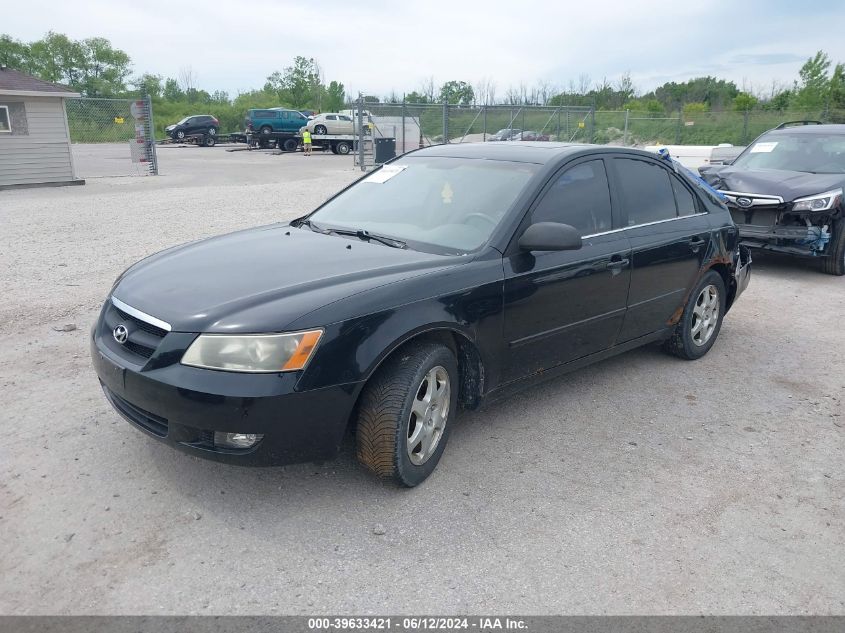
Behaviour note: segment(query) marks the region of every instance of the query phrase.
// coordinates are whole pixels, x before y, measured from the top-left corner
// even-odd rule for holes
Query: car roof
[[[656,154],[642,150],[604,145],[533,141],[505,142],[456,143],[436,145],[413,151],[409,156],[423,156],[496,160],[542,164],[556,163],[565,158],[580,153],[596,153],[613,152],[627,153],[657,158]]]
[[[841,134],[845,134],[845,124],[811,124],[809,125],[800,125],[788,126],[783,128],[770,130],[765,134]]]

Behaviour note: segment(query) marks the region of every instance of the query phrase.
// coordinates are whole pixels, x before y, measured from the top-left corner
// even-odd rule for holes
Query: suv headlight
[[[793,204],[792,211],[822,211],[829,210],[838,205],[842,198],[843,194],[842,188],[815,195],[796,199]]]
[[[202,368],[237,372],[260,373],[273,373],[302,370],[312,357],[322,335],[323,330],[312,330],[304,332],[281,334],[249,334],[245,335],[201,334],[190,346],[182,357],[181,364]]]

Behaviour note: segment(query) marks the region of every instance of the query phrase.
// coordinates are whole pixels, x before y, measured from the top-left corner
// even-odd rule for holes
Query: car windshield
[[[733,164],[739,167],[750,169],[762,169],[785,170],[816,173],[845,173],[845,135],[841,134],[836,135],[804,132],[790,134],[782,133],[768,134],[761,137],[742,154]]]
[[[474,159],[409,156],[377,170],[318,209],[309,218],[317,229],[362,230],[400,240],[415,249],[443,253],[460,253],[476,250],[485,243],[538,167],[534,164]]]

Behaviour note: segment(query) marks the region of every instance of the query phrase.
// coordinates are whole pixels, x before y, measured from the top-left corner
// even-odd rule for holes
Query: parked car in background
[[[299,111],[283,108],[271,108],[269,109],[250,109],[247,113],[245,124],[251,123],[254,129],[257,134],[269,134],[275,132],[288,132],[295,135],[308,121],[307,117]]]
[[[171,139],[182,139],[192,134],[203,134],[215,136],[219,130],[219,120],[215,117],[211,115],[192,115],[184,118],[175,124],[166,127],[165,132]]]
[[[508,140],[516,134],[518,134],[522,131],[520,129],[507,128],[499,130],[495,133],[487,137],[487,141],[503,141]]]
[[[242,465],[277,464],[325,459],[336,454],[350,422],[356,430],[358,460],[376,474],[407,486],[418,485],[433,471],[443,453],[459,407],[475,408],[485,399],[652,342],[663,342],[666,351],[690,361],[704,356],[716,342],[723,318],[749,282],[750,264],[726,206],[702,184],[674,171],[669,163],[643,151],[602,146],[554,144],[479,143],[441,145],[413,151],[373,171],[300,219],[174,247],[135,263],[116,279],[91,333],[91,355],[106,396],[117,412],[145,433],[189,454]],[[736,363],[729,353],[700,369],[701,380]]]
[[[547,134],[543,134],[539,132],[527,130],[528,131],[519,131],[512,135],[508,140],[515,141],[550,141],[550,136]]]
[[[786,123],[760,136],[729,165],[702,167],[698,170],[705,180],[724,194],[729,208],[745,245],[757,249],[774,251],[799,256],[820,258],[823,272],[835,275],[845,275],[845,203],[842,198],[845,187],[845,125],[823,125],[816,122],[795,122],[798,126]]]
[[[309,120],[304,127],[313,134],[318,135],[348,135],[354,133],[356,126],[351,116],[339,113],[322,113]]]

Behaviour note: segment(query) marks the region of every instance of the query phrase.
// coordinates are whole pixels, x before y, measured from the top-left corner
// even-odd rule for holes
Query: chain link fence
[[[75,166],[78,176],[85,178],[109,176],[154,175],[159,173],[153,135],[152,105],[149,99],[74,98],[65,100]]]
[[[786,121],[812,120],[827,123],[845,123],[845,110],[805,111],[769,111],[675,112],[607,111],[575,106],[491,105],[468,105],[392,103],[357,102],[348,107],[360,108],[371,117],[375,137],[391,137],[396,139],[396,152],[400,153],[431,144],[494,141],[503,140],[509,134],[509,140],[532,140],[608,144],[635,147],[664,144],[687,145],[715,145],[726,143],[738,146],[746,145],[759,135]]]

